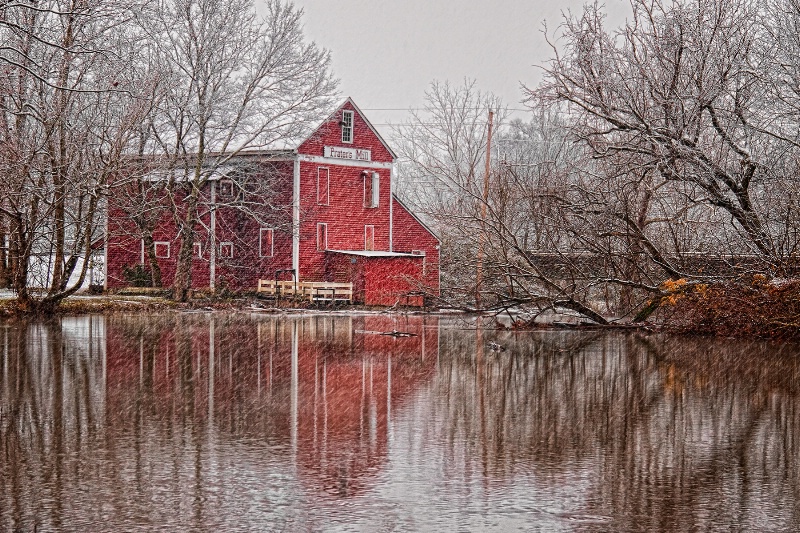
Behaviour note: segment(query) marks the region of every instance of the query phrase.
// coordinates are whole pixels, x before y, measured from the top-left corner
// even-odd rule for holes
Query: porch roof
[[[366,257],[424,257],[419,254],[383,251],[359,250],[325,250],[328,252],[345,254],[346,255],[352,255]]]

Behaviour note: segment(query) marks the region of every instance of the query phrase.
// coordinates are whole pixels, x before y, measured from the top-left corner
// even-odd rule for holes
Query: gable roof
[[[427,231],[441,244],[441,239],[437,233],[435,232],[423,221],[394,193],[392,193],[392,199],[396,201],[400,206]]]
[[[384,147],[389,153],[393,159],[397,159],[398,156],[368,119],[367,120],[366,116],[355,103],[351,97],[349,97],[341,104],[321,122],[317,126],[309,136],[298,144],[298,147],[313,137],[322,125],[330,121],[349,103]]]

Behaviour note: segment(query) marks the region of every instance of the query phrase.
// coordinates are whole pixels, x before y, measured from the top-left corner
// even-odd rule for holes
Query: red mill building
[[[421,304],[420,293],[437,294],[439,287],[439,239],[393,195],[392,171],[396,156],[350,98],[294,149],[241,152],[208,180],[194,250],[192,282],[194,288],[225,286],[241,290],[254,290],[260,278],[305,281],[353,282],[354,300],[370,305],[392,305],[398,302]],[[142,240],[117,194],[109,209],[106,286],[111,289],[126,286],[125,268],[148,264]],[[180,244],[171,214],[164,210],[152,235],[164,286],[172,284]],[[270,182],[269,187],[242,187],[231,175],[246,175],[251,184]],[[249,202],[240,200],[250,193]]]

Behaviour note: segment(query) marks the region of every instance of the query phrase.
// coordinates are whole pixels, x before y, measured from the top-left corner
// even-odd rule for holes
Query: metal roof
[[[353,255],[367,257],[424,257],[423,255],[417,254],[396,252],[382,251],[358,250],[325,250],[328,252],[339,253],[349,255]]]

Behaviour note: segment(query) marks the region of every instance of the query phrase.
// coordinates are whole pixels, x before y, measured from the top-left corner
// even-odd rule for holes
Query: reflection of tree
[[[432,371],[436,358],[436,319],[413,317],[402,324],[391,318],[312,317],[297,319],[253,317],[242,315],[180,313],[164,316],[121,316],[67,319],[41,324],[22,323],[0,330],[3,352],[0,403],[0,528],[82,529],[96,523],[109,530],[129,524],[175,524],[177,528],[243,529],[288,523],[288,502],[260,510],[260,520],[246,525],[253,515],[241,507],[248,504],[236,491],[265,489],[270,480],[280,488],[275,498],[286,500],[286,494],[340,497],[363,493],[376,479],[387,458],[391,402],[398,404]],[[409,339],[355,334],[355,330],[416,330],[423,335]],[[374,393],[362,394],[363,361],[371,364]],[[425,353],[423,338],[428,340],[427,365],[419,364]],[[296,410],[291,408],[293,395],[299,401]],[[435,326],[424,331],[426,320]]]
[[[590,517],[608,517],[600,524],[574,521],[572,530],[706,530],[734,522],[744,529],[797,530],[800,495],[800,410],[798,404],[800,362],[792,345],[580,332],[481,333],[445,328],[438,332],[438,319],[427,317],[304,317],[295,319],[234,315],[181,313],[162,317],[113,317],[37,323],[17,322],[0,329],[2,353],[0,400],[0,528],[81,529],[81,524],[175,524],[177,529],[305,529],[290,513],[313,500],[315,508],[368,496],[396,461],[420,462],[425,483],[447,482],[445,499],[459,486],[512,487],[543,483],[553,493],[565,486],[580,486],[579,511]],[[393,330],[414,331],[420,336],[402,339],[359,332]],[[508,347],[496,353],[480,348],[491,339]],[[264,505],[253,511],[253,494],[264,495]]]
[[[585,497],[586,516],[613,516],[614,523],[604,523],[600,530],[679,530],[706,529],[709,524],[738,523],[755,527],[765,507],[782,517],[781,528],[797,524],[796,498],[798,494],[797,387],[793,381],[800,367],[794,358],[777,355],[762,344],[672,338],[566,333],[508,334],[498,340],[510,348],[505,352],[485,352],[474,344],[474,339],[454,331],[443,330],[441,361],[431,407],[425,417],[444,421],[440,427],[428,427],[444,445],[443,470],[454,476],[454,466],[480,469],[486,483],[511,481],[522,470],[531,468],[556,486],[573,483],[587,474],[593,487]]]
[[[0,443],[3,459],[0,463],[0,519],[14,528],[30,530],[43,519],[55,529],[61,529],[65,502],[61,496],[68,492],[68,480],[74,471],[80,468],[75,456],[86,452],[99,441],[98,424],[101,418],[90,384],[100,375],[96,361],[77,358],[58,321],[53,320],[36,324],[23,320],[3,328],[3,378],[0,414]],[[50,501],[54,504],[47,510],[48,516],[33,517],[31,505],[38,501]]]

